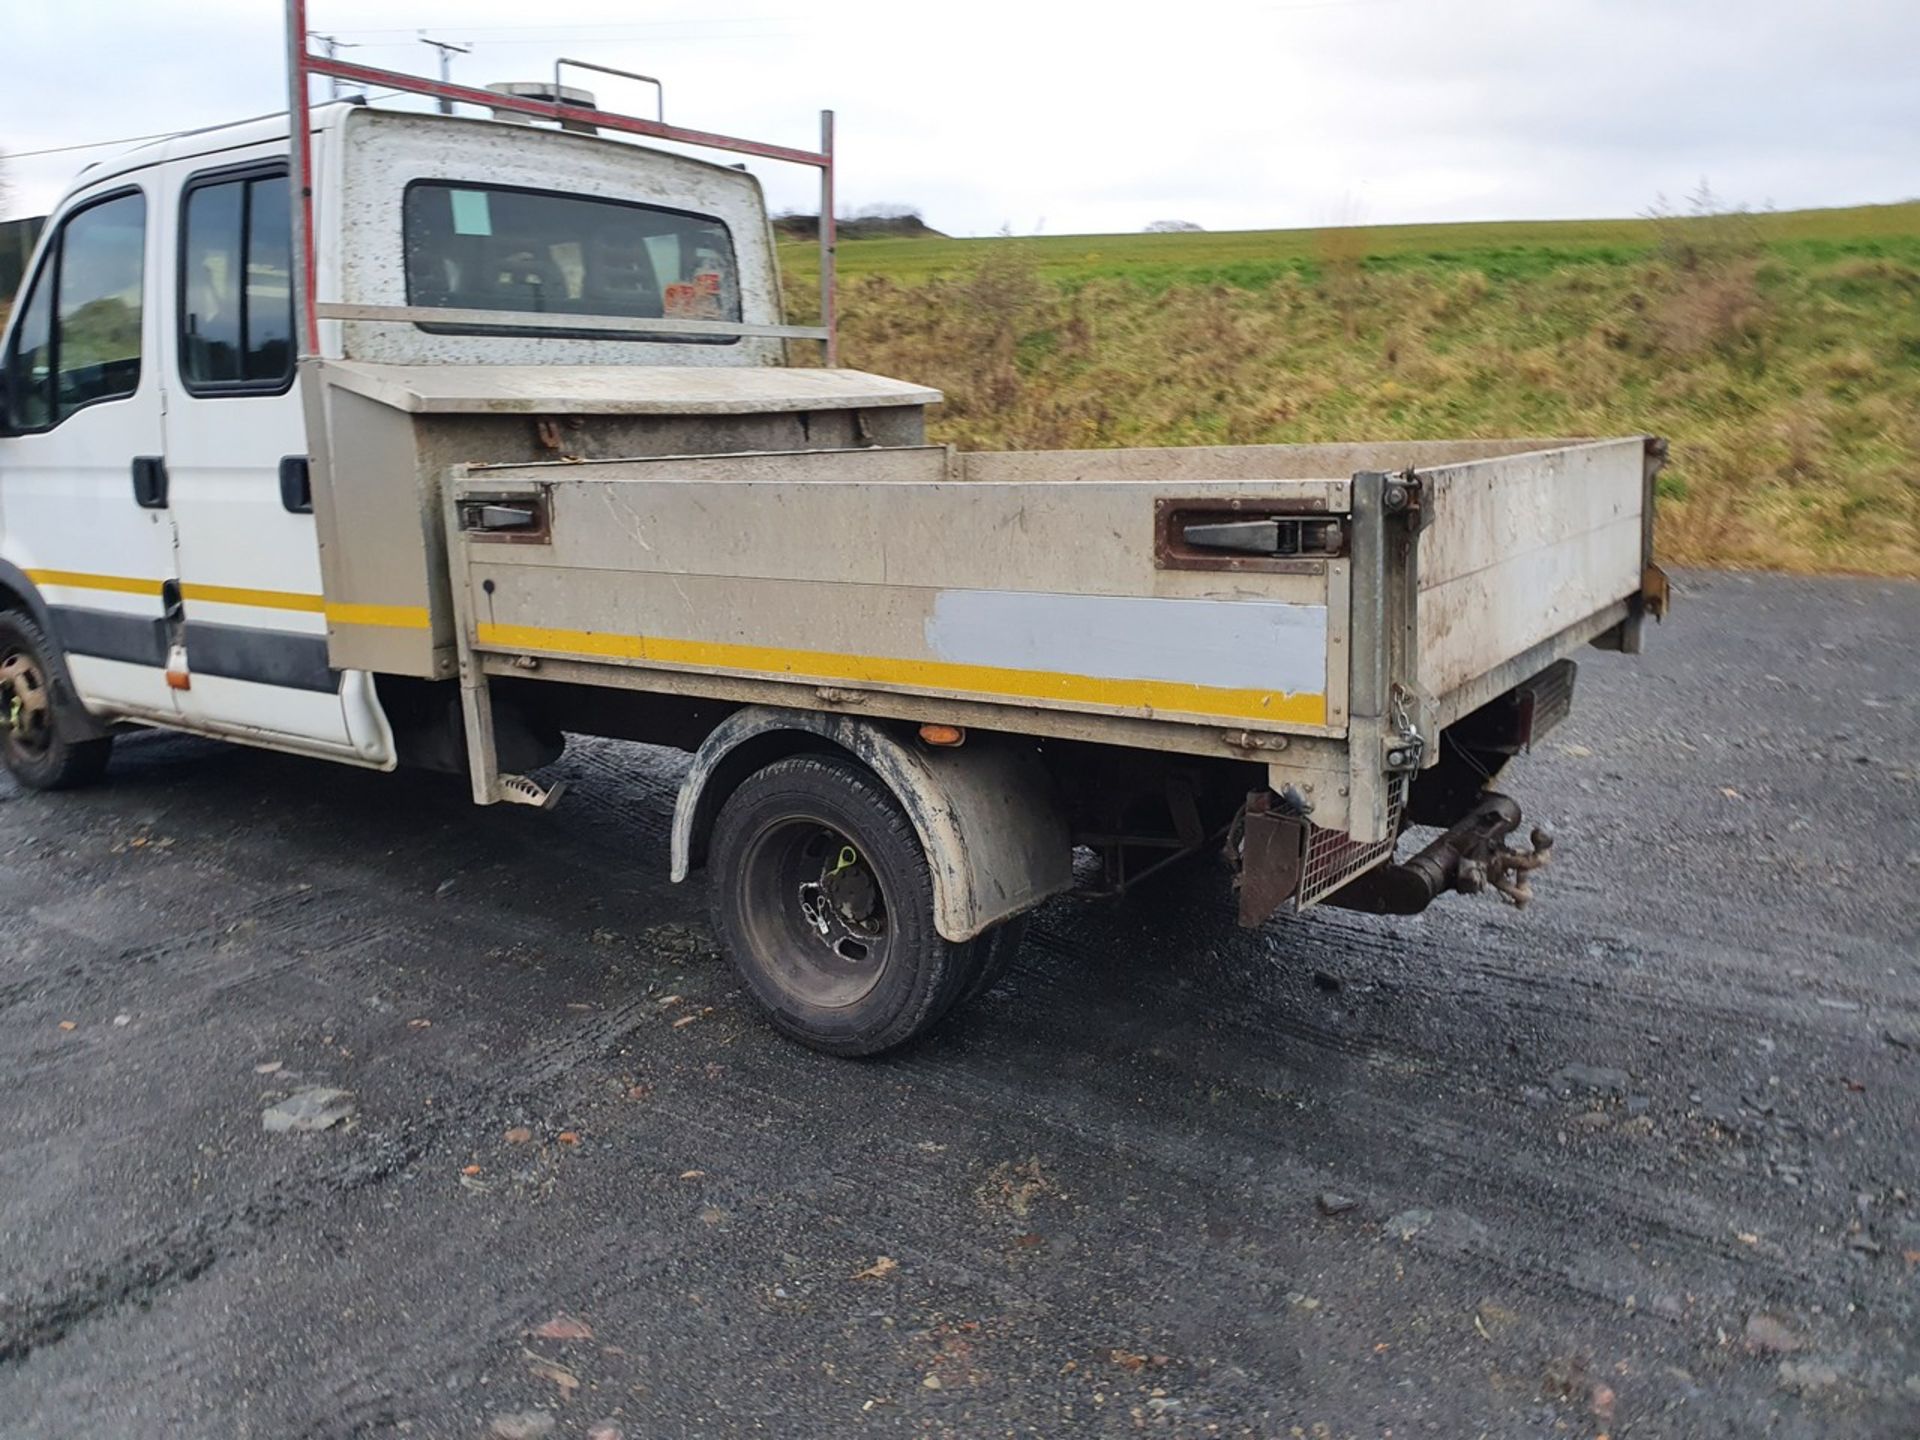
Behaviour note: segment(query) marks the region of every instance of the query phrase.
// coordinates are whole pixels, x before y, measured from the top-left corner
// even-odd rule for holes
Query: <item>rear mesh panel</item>
[[[1370,843],[1355,842],[1347,833],[1309,824],[1302,880],[1296,895],[1296,909],[1305,910],[1365,872],[1390,859],[1395,851],[1409,780],[1408,774],[1402,773],[1391,777],[1389,796],[1389,839]]]

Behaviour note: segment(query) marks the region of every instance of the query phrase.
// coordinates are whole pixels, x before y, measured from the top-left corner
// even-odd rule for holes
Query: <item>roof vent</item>
[[[595,93],[578,87],[558,86],[550,81],[534,82],[501,82],[488,85],[487,90],[511,97],[593,109],[596,105]],[[534,119],[523,112],[495,107],[493,114],[495,119],[507,123],[531,125]],[[584,120],[565,118],[559,122],[561,129],[580,134],[598,134],[597,127]]]

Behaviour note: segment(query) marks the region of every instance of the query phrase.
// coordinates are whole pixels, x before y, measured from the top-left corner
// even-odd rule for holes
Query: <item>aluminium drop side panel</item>
[[[1334,735],[1345,724],[1345,668],[1330,663],[1329,560],[1288,575],[1161,569],[1154,558],[1155,499],[1244,497],[1296,508],[1343,509],[1346,481],[1309,480],[1012,482],[950,479],[945,452],[930,448],[496,468],[467,474],[458,495],[546,493],[551,529],[545,544],[464,537],[479,649],[496,653],[571,657],[713,677],[754,676],[816,687],[965,699],[1010,707],[1005,729],[1019,730],[1019,711],[1037,708],[1309,735]]]
[[[1418,684],[1448,714],[1445,697],[1471,688],[1480,677],[1569,633],[1579,635],[1641,590],[1644,559],[1644,438],[1631,436],[1420,470],[1423,505],[1432,519],[1419,538]]]

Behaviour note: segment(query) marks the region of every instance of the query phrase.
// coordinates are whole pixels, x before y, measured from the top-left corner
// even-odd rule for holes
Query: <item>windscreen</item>
[[[740,321],[741,303],[734,249],[724,224],[710,217],[631,202],[458,182],[421,181],[408,186],[403,204],[408,303],[413,306],[661,319]],[[557,323],[551,333],[688,343],[690,336],[631,336],[570,330]],[[462,323],[421,327],[437,333],[495,334],[506,328]],[[731,337],[697,337],[728,344]]]

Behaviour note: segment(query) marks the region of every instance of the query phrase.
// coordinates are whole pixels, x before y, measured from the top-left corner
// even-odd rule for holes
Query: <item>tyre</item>
[[[1024,944],[1029,925],[1029,914],[1022,913],[993,927],[973,941],[975,968],[957,1002],[959,1006],[967,1005],[989,992],[1005,977]]]
[[[778,1030],[813,1049],[840,1056],[871,1056],[901,1045],[936,1025],[974,974],[974,947],[947,942],[935,929],[933,881],[920,841],[899,803],[871,771],[844,756],[800,755],[774,762],[749,777],[731,794],[717,817],[709,852],[715,932],[752,993]]]
[[[0,752],[7,769],[22,787],[37,790],[72,789],[99,781],[107,768],[112,737],[78,738],[63,734],[49,682],[55,671],[56,650],[32,618],[18,612],[0,613],[0,727],[4,727]]]

